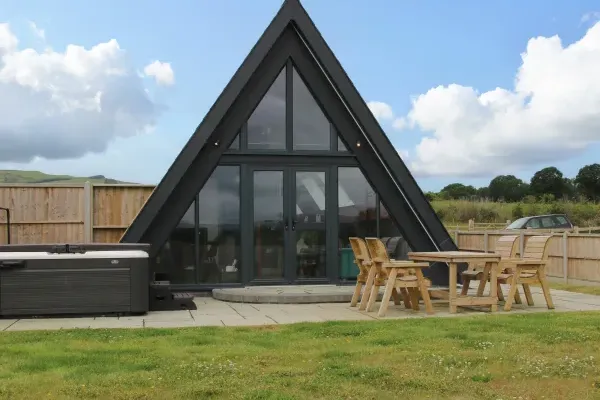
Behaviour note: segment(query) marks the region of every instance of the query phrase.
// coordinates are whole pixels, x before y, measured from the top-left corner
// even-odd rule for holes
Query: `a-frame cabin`
[[[206,289],[228,285],[300,283],[336,283],[352,277],[348,240],[350,236],[372,236],[402,238],[413,251],[458,250],[454,243],[390,141],[298,0],[285,0],[284,4],[205,117],[122,238],[120,242],[152,244],[153,271],[167,274],[175,289]],[[432,266],[428,274],[435,285],[448,285],[447,265]]]

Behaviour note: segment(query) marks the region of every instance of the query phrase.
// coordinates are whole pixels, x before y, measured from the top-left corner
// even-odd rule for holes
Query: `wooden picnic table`
[[[490,306],[492,312],[497,311],[498,298],[497,287],[498,265],[502,256],[492,253],[488,253],[461,251],[442,251],[440,252],[409,252],[407,257],[411,260],[416,261],[436,262],[447,263],[449,267],[449,297],[448,295],[450,313],[457,313],[457,306]],[[488,296],[481,295],[479,296],[459,295],[457,289],[457,264],[462,263],[472,263],[474,262],[481,262],[485,263],[485,276],[489,272],[491,289]]]

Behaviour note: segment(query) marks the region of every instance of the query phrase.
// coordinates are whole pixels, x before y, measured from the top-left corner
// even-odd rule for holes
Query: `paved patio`
[[[365,313],[350,307],[348,303],[284,304],[255,304],[226,302],[207,297],[195,298],[198,310],[189,311],[170,311],[152,312],[142,316],[106,317],[14,319],[12,320],[0,319],[0,331],[49,330],[83,328],[162,328],[212,326],[251,326],[284,324],[304,322],[317,322],[347,320],[378,320],[376,312]],[[547,309],[540,289],[533,286],[532,291],[535,303],[532,307],[514,304],[511,312],[503,312],[501,305],[497,314],[543,312],[600,311],[600,296],[589,295],[556,290],[551,291],[556,309],[552,311]],[[435,315],[426,315],[423,305],[418,312],[405,309],[403,305],[399,306],[390,305],[386,316],[380,319],[455,317],[470,315],[489,315],[489,310],[478,310],[459,308],[458,314],[449,314],[447,302],[434,301]],[[505,286],[504,293],[508,291]]]

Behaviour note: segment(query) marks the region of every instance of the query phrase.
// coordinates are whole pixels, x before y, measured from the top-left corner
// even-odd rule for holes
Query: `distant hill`
[[[17,184],[21,183],[32,184],[81,184],[87,181],[91,183],[127,183],[108,178],[102,175],[96,175],[88,177],[78,177],[67,175],[52,175],[37,171],[7,170],[0,170],[0,184]]]

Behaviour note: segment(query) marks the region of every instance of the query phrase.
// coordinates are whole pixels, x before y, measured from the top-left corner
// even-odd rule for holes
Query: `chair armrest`
[[[386,262],[382,264],[383,269],[384,268],[404,268],[408,269],[413,268],[428,268],[430,263],[424,262],[401,261],[396,260],[394,261]]]
[[[501,259],[500,264],[505,265],[503,264],[518,265],[540,265],[547,264],[548,260],[525,259],[515,258],[511,258],[509,259]]]

